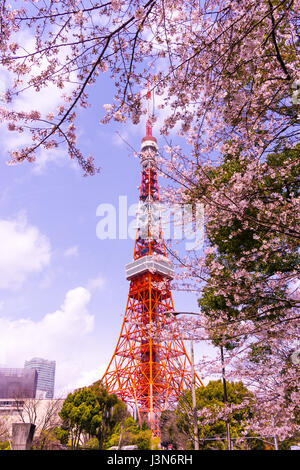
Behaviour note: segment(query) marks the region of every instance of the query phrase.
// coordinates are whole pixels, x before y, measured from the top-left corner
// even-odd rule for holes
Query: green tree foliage
[[[67,445],[68,441],[68,432],[65,440],[63,437],[63,432],[65,431],[60,432],[60,428],[54,428],[47,430],[41,430],[40,434],[34,439],[33,444],[33,449],[38,450],[61,450],[62,447]]]
[[[198,412],[198,433],[200,449],[226,449],[226,423],[224,417],[224,398],[223,385],[221,380],[210,381],[206,387],[201,387],[196,390],[196,405]],[[235,448],[264,448],[262,441],[254,439],[247,442],[244,438],[245,423],[251,415],[251,394],[242,382],[227,382],[228,410],[229,408],[228,419],[232,438],[243,438],[240,443],[235,439]],[[189,441],[188,447],[192,447],[193,443],[192,408],[192,399],[190,391],[186,391],[179,401],[176,411],[178,429],[186,435]],[[246,398],[245,406],[233,406],[236,405],[241,405]],[[248,433],[245,437],[255,437]]]
[[[150,429],[144,423],[141,428],[132,417],[129,417],[122,422],[123,423],[118,423],[115,427],[114,431],[107,443],[107,448],[114,447],[119,447],[130,445],[136,445],[139,450],[146,450],[152,448],[152,433]]]
[[[180,431],[177,424],[177,417],[175,411],[171,410],[166,410],[161,413],[160,420],[161,444],[164,447],[172,446],[172,449],[185,449],[187,442],[187,438],[186,434]]]
[[[288,308],[293,308],[294,304],[287,294],[287,286],[283,285],[274,292],[266,287],[275,274],[281,273],[289,279],[288,274],[295,272],[299,263],[298,239],[293,236],[293,224],[288,230],[282,223],[282,229],[274,237],[273,221],[278,219],[289,205],[289,201],[294,200],[299,196],[300,156],[300,143],[296,147],[268,155],[265,162],[260,164],[260,178],[251,182],[248,189],[243,186],[240,197],[248,202],[243,214],[233,216],[230,223],[226,220],[223,224],[222,209],[216,213],[217,221],[213,218],[207,221],[207,233],[210,244],[218,249],[206,257],[206,264],[208,268],[215,263],[219,268],[215,270],[209,268],[210,276],[198,304],[204,313],[214,319],[221,315],[229,320],[234,320],[241,317],[262,321],[266,319],[266,315],[259,312],[266,311],[268,320],[280,319]],[[202,185],[193,192],[193,198],[197,198],[211,187],[229,191],[239,178],[243,178],[249,164],[247,160],[236,156],[226,155],[223,164],[209,171],[206,187]],[[227,295],[216,293],[217,289],[223,288]],[[266,286],[264,294],[262,286]],[[297,222],[295,213],[295,228]]]
[[[11,450],[9,441],[7,440],[5,441],[0,442],[0,450]]]
[[[94,393],[101,408],[102,412],[102,420],[98,429],[96,436],[98,438],[99,444],[100,449],[104,447],[106,441],[109,437],[113,431],[116,425],[121,422],[126,418],[130,416],[130,414],[124,402],[118,399],[115,394],[109,394],[105,388],[100,381],[96,381],[89,389]]]
[[[66,429],[62,426],[63,427],[58,427],[54,428],[53,433],[54,431],[54,435],[59,442],[64,446],[67,446],[69,441],[69,430],[67,427]]]
[[[73,449],[79,447],[83,432],[92,435],[96,434],[101,423],[103,414],[100,406],[94,393],[90,389],[84,388],[69,394],[64,402],[61,412],[59,414],[63,421],[67,424],[71,439],[71,446]]]
[[[89,439],[87,442],[85,442],[84,448],[88,450],[99,450],[99,443],[98,439],[94,437],[94,438]]]

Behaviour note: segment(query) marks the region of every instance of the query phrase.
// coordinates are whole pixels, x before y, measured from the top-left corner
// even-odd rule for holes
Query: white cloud
[[[61,395],[63,390],[70,391],[76,387],[90,384],[101,377],[103,367],[99,362],[99,357],[94,351],[95,346],[91,338],[94,330],[94,316],[89,313],[88,306],[91,296],[90,292],[85,287],[77,287],[67,292],[62,306],[54,312],[46,314],[38,321],[26,318],[16,320],[0,317],[0,364],[10,367],[23,367],[24,361],[36,356],[51,360],[56,360],[56,394]]]
[[[38,228],[28,223],[25,216],[19,216],[16,220],[10,220],[0,219],[0,289],[19,289],[29,276],[34,273],[40,272],[50,263],[51,251],[50,243],[46,236],[41,233]]]
[[[40,148],[39,154],[33,164],[32,173],[36,175],[44,174],[48,168],[48,164],[54,164],[60,167],[64,166],[68,161],[68,157],[64,148],[57,148],[47,149]],[[75,168],[75,162],[70,160],[70,166]],[[30,144],[29,139],[27,144]]]
[[[105,285],[105,279],[100,275],[95,278],[89,279],[87,285],[87,289],[91,291],[94,290],[102,289]]]
[[[64,256],[67,257],[77,256],[78,254],[78,245],[75,245],[71,246],[64,251]]]

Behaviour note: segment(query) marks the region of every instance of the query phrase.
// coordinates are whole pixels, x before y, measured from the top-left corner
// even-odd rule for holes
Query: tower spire
[[[149,82],[148,81],[147,99],[147,112],[146,131],[146,136],[152,136],[152,126],[153,126],[152,122],[152,118],[150,114],[150,106],[151,94]]]

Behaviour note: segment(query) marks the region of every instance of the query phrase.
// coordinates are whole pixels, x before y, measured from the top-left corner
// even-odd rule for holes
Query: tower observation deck
[[[110,393],[114,393],[137,412],[140,423],[144,421],[148,422],[154,436],[159,436],[159,418],[162,411],[171,407],[175,404],[183,390],[191,388],[192,379],[191,364],[176,324],[169,335],[165,334],[167,319],[164,312],[174,311],[170,282],[174,276],[174,265],[168,258],[164,242],[160,218],[157,209],[159,201],[159,191],[156,159],[158,148],[156,139],[152,134],[151,120],[147,120],[146,135],[142,140],[140,153],[141,175],[137,230],[134,248],[133,260],[126,265],[126,277],[130,283],[128,297],[121,332],[114,352],[102,380]],[[201,381],[196,375],[196,384],[202,385]]]

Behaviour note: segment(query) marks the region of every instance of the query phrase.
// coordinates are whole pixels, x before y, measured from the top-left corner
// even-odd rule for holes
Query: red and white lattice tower
[[[156,139],[152,134],[152,123],[148,112],[146,135],[142,140],[140,155],[141,169],[141,180],[138,216],[138,226],[135,243],[133,261],[126,265],[126,276],[130,283],[127,304],[119,338],[114,352],[102,380],[109,392],[117,394],[120,399],[137,410],[140,421],[148,421],[154,436],[159,434],[159,419],[161,412],[174,404],[184,389],[190,389],[192,381],[191,363],[175,322],[171,335],[165,335],[166,324],[170,321],[163,313],[174,310],[170,282],[174,276],[174,268],[172,262],[168,259],[157,209],[159,198],[156,157],[158,148]],[[202,385],[201,380],[196,375],[196,385]]]

